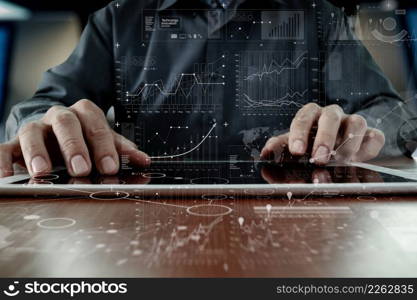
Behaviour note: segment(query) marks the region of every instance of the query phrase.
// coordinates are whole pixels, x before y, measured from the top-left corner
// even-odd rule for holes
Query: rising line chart
[[[290,115],[294,113],[308,101],[310,88],[309,89],[308,66],[308,51],[293,52],[285,51],[244,51],[236,55],[237,75],[237,81],[236,106],[245,115],[251,114],[276,115]]]
[[[217,123],[214,123],[207,134],[203,136],[203,138],[197,145],[190,149],[186,151],[181,153],[168,155],[158,156],[152,156],[149,158],[153,160],[158,159],[172,159],[176,158],[183,157],[197,150],[206,140],[217,126]]]

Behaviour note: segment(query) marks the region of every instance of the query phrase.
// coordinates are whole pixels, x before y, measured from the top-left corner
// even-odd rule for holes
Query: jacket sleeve
[[[30,99],[21,102],[13,107],[6,124],[6,138],[10,139],[14,137],[21,126],[27,122],[39,119],[43,116],[50,107],[57,105],[70,106],[81,99],[88,99],[94,102],[106,112],[110,108],[112,99],[114,99],[113,66],[112,16],[108,8],[104,8],[89,17],[89,21],[76,48],[67,60],[62,64],[46,71],[35,95]]]
[[[342,10],[329,6],[323,11],[326,16],[324,23],[330,25],[325,32],[324,46],[325,52],[324,77],[324,88],[327,104],[337,104],[343,107],[346,113],[356,113],[362,115],[367,121],[369,127],[377,128],[385,134],[386,142],[380,156],[396,156],[404,154],[398,142],[398,130],[403,124],[412,122],[415,114],[413,105],[402,99],[377,65],[368,51],[351,30],[347,19]]]

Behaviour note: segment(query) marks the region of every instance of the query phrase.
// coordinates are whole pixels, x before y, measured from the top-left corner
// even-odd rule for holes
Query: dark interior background
[[[61,0],[13,0],[9,2],[13,2],[26,7],[34,11],[58,11],[60,10],[73,11],[80,15],[80,16],[84,24],[90,13],[104,6],[111,1],[107,0],[88,0],[83,2],[82,4],[76,1],[66,0],[65,1]],[[347,13],[354,13],[355,9],[357,5],[363,2],[369,3],[376,2],[382,2],[379,0],[329,0],[333,3],[338,6],[345,6]],[[412,1],[408,0],[399,0],[400,1],[396,1],[403,6],[409,5]]]
[[[66,0],[7,0],[10,2],[25,8],[30,12],[30,16],[26,19],[11,22],[12,32],[12,42],[10,42],[10,56],[7,62],[2,66],[0,61],[0,71],[7,69],[2,77],[8,77],[2,82],[6,87],[0,89],[0,144],[4,139],[4,123],[12,106],[20,101],[30,98],[36,89],[44,71],[51,67],[59,64],[67,58],[78,42],[80,34],[87,21],[90,14],[108,4],[111,0],[86,0],[82,1]],[[417,70],[417,42],[407,44],[387,46],[384,50],[378,49],[372,49],[372,45],[366,45],[376,60],[404,98],[409,97],[410,93],[414,95],[416,89],[415,84],[417,82],[414,70]],[[382,10],[393,11],[397,8],[405,8],[409,11],[414,11],[413,15],[417,19],[417,1],[413,0],[327,0],[340,7],[344,7],[347,14],[354,17],[358,5],[364,6],[369,4]],[[411,25],[415,32],[414,37],[417,41],[417,21]],[[0,22],[0,39],[1,31],[2,22]],[[414,67],[411,56],[416,63]]]

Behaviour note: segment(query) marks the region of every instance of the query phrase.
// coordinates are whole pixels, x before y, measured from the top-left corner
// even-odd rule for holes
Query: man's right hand
[[[41,120],[28,123],[23,126],[15,139],[5,144],[0,144],[0,177],[13,176],[13,163],[22,162],[27,168],[31,176],[46,174],[52,171],[53,163],[58,157],[63,159],[70,175],[74,177],[86,176],[91,172],[93,164],[102,175],[115,175],[120,169],[119,155],[128,155],[131,163],[140,166],[147,166],[150,162],[149,156],[137,149],[135,144],[112,130],[109,126],[106,118],[102,110],[92,102],[88,100],[81,100],[70,107],[57,106],[51,107]]]

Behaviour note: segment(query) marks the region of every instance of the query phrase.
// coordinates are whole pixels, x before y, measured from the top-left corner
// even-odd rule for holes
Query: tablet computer
[[[89,177],[79,178],[71,178],[63,168],[52,173],[37,177],[31,177],[26,174],[20,174],[0,179],[0,194],[14,196],[86,196],[96,199],[110,200],[127,198],[136,195],[143,197],[202,197],[206,195],[222,197],[226,195],[237,195],[245,197],[284,195],[334,195],[357,194],[363,195],[417,193],[417,176],[409,173],[362,163],[341,165],[332,164],[324,167],[319,167],[309,164],[277,164],[269,162],[239,161],[161,161],[152,163],[149,167],[141,169],[129,168],[123,168],[117,176],[102,176],[93,171]]]

